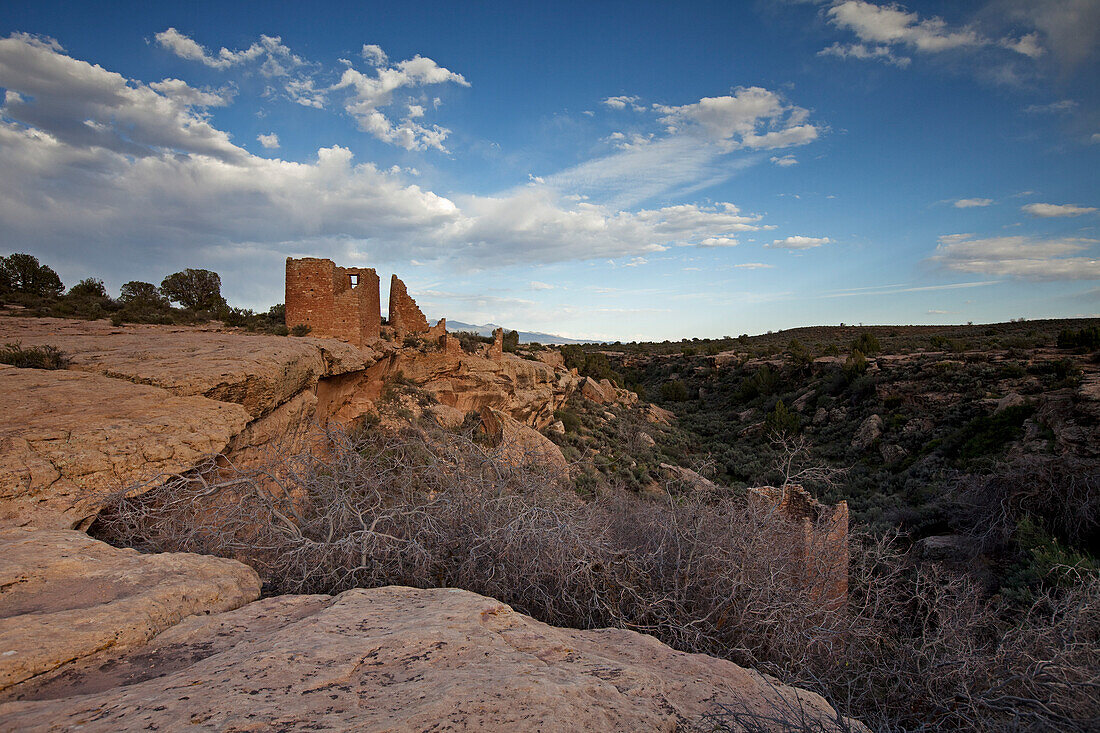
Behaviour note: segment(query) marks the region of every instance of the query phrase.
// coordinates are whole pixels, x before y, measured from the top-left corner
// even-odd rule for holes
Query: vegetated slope
[[[782,481],[777,467],[796,441],[810,446],[795,457],[794,466],[823,466],[848,469],[827,482],[804,481],[824,501],[849,500],[855,522],[881,533],[897,526],[913,540],[934,536],[959,559],[983,555],[990,589],[1026,595],[1037,589],[1048,566],[1061,562],[1093,564],[1100,551],[1100,357],[1091,339],[1100,320],[1072,320],[943,327],[816,327],[728,340],[619,345],[603,351],[623,381],[677,415],[679,462],[712,466],[715,480],[733,486]],[[776,435],[788,436],[786,446],[776,442]]]

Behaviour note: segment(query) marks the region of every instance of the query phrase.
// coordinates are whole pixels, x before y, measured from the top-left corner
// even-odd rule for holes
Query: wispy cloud
[[[1081,238],[1042,238],[1022,236],[1013,236],[973,239],[971,235],[948,235],[940,238],[940,242],[930,260],[949,270],[1041,281],[1100,279],[1100,259],[1079,255],[1099,244],[1100,240]]]
[[[966,199],[961,199],[954,201],[953,205],[957,208],[964,208],[985,207],[992,204],[994,200],[987,198],[970,198]]]
[[[811,237],[798,235],[794,235],[781,239],[776,239],[772,243],[764,245],[767,248],[776,248],[797,250],[801,250],[815,248],[831,242],[830,238],[826,237]]]
[[[1079,216],[1081,215],[1095,213],[1098,209],[1094,207],[1087,207],[1069,204],[1030,203],[1021,207],[1021,210],[1033,216],[1044,218],[1065,217]]]

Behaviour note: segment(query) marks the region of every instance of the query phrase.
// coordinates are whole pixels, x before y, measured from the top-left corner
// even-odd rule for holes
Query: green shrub
[[[292,336],[300,337],[308,335],[311,331],[311,327],[306,324],[298,324],[289,329],[289,334]]]
[[[69,360],[62,350],[52,345],[45,345],[23,348],[19,342],[6,344],[0,351],[0,363],[8,364],[16,367],[52,370],[63,369],[69,364]]]

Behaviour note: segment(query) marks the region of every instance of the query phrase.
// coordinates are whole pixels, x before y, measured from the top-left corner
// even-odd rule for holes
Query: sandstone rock
[[[871,446],[874,442],[880,438],[884,430],[884,424],[881,416],[877,414],[873,414],[866,418],[861,424],[851,443],[852,448],[859,450],[865,450]]]
[[[465,413],[488,407],[504,410],[515,419],[539,430],[554,421],[553,412],[561,408],[577,388],[580,379],[570,373],[556,370],[547,364],[506,354],[500,361],[462,352],[413,352],[400,350],[383,359],[366,371],[324,379],[318,386],[318,414],[349,420],[373,409],[372,403],[382,392],[385,382],[398,374],[430,394],[441,403]],[[447,340],[457,343],[457,339],[448,335]]]
[[[73,530],[0,529],[0,617],[0,690],[108,648],[117,649],[141,644],[189,615],[232,610],[259,597],[261,581],[253,570],[236,561],[184,553],[144,555],[132,550],[115,548]]]
[[[568,464],[561,451],[555,443],[543,435],[502,412],[486,406],[480,413],[483,428],[485,432],[501,450],[505,459],[519,465],[534,461],[544,465],[556,474],[565,475],[568,471]]]
[[[1026,400],[1019,394],[1012,392],[1006,395],[997,401],[994,411],[994,414],[998,414],[1010,408],[1025,404]]]
[[[190,618],[143,647],[140,659],[85,669],[55,689],[43,688],[28,699],[0,704],[0,717],[8,728],[23,730],[79,727],[86,731],[170,730],[189,725],[216,730],[354,729],[364,731],[685,731],[722,703],[765,717],[779,706],[801,707],[823,723],[823,730],[839,729],[836,715],[820,696],[776,683],[730,662],[702,655],[677,652],[650,637],[626,630],[568,631],[539,623],[492,599],[461,590],[387,587],[351,590],[336,596],[288,596],[266,599],[220,615]],[[133,684],[118,686],[124,673]],[[766,730],[785,730],[778,722]]]
[[[640,444],[646,447],[651,448],[656,445],[654,438],[647,433],[641,431],[638,435],[638,440]]]
[[[71,368],[166,389],[176,395],[198,395],[242,405],[253,418],[263,415],[307,388],[312,388],[319,378],[364,369],[376,360],[373,353],[333,339],[284,337],[212,331],[199,328],[152,325],[113,326],[107,321],[82,321],[48,318],[0,317],[0,342],[20,342],[25,346],[52,344],[63,350],[72,360]]]
[[[590,377],[585,377],[581,387],[581,392],[582,396],[589,400],[598,404],[606,404],[610,402],[610,398],[601,384]]]
[[[0,365],[0,390],[4,395],[4,419],[0,423],[0,525],[31,524],[45,528],[71,528],[81,525],[97,512],[105,495],[161,473],[187,470],[204,456],[224,450],[249,420],[244,407],[199,397],[180,397],[155,387],[76,371],[22,369]]]
[[[825,424],[828,419],[828,411],[823,407],[821,407],[816,410],[812,420],[812,424],[819,426]]]
[[[560,351],[553,349],[544,349],[534,353],[534,355],[537,360],[556,368],[564,368],[564,359]]]
[[[974,556],[977,551],[977,545],[973,539],[962,535],[942,535],[922,538],[914,544],[914,551],[918,557],[934,561],[955,563],[967,561]]]
[[[557,420],[550,424],[546,429],[550,432],[561,435],[563,435],[567,432],[564,424],[561,420]]]
[[[454,428],[460,426],[464,422],[466,413],[452,407],[440,404],[430,406],[429,411],[441,427]]]
[[[407,334],[415,334],[424,333],[429,330],[427,320],[415,301],[408,295],[405,284],[394,274],[391,278],[389,298],[389,321],[400,340]]]
[[[644,410],[644,416],[648,422],[656,424],[671,425],[676,419],[675,414],[665,409],[652,404],[649,404]]]

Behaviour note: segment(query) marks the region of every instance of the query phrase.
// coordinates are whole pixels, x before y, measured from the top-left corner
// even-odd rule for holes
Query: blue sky
[[[1092,0],[994,0],[974,3],[788,2],[641,3],[297,3],[274,9],[267,3],[60,3],[6,3],[0,14],[0,250],[31,252],[57,269],[67,283],[95,275],[114,289],[132,278],[154,282],[185,266],[217,270],[230,303],[259,309],[282,300],[283,258],[310,255],[399,274],[429,316],[610,340],[716,337],[813,324],[976,322],[1100,314],[1100,4]]]

